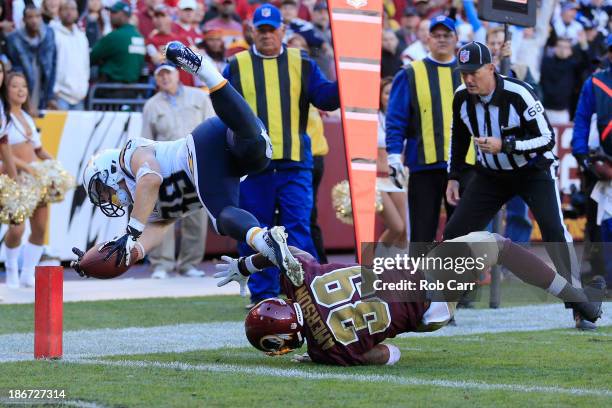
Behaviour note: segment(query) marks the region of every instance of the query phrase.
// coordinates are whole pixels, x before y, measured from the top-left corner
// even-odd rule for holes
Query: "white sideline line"
[[[387,375],[338,374],[309,371],[297,369],[283,369],[264,367],[246,367],[237,365],[221,364],[203,364],[195,365],[178,362],[163,363],[157,362],[123,360],[119,361],[95,360],[71,360],[66,363],[89,364],[96,364],[110,366],[145,368],[160,368],[184,371],[199,371],[229,373],[240,373],[259,376],[261,375],[287,378],[287,377],[311,380],[339,380],[344,381],[389,383],[398,385],[417,386],[435,386],[459,389],[471,389],[488,391],[497,390],[527,393],[547,393],[583,396],[593,396],[612,397],[612,390],[601,389],[566,388],[551,386],[535,386],[516,384],[494,384],[472,381],[434,380]]]

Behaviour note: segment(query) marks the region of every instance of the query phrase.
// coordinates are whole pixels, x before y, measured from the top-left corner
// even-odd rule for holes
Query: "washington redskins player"
[[[456,302],[422,301],[418,302],[390,301],[362,296],[362,269],[360,265],[320,264],[309,254],[294,247],[288,247],[303,268],[303,278],[297,279],[281,275],[281,288],[287,299],[274,298],[261,301],[246,315],[245,326],[247,338],[254,347],[271,355],[285,354],[301,347],[306,340],[308,357],[302,356],[296,360],[345,366],[370,364],[391,365],[399,361],[401,352],[396,346],[382,342],[404,332],[434,331],[446,325],[453,318]],[[526,283],[539,287],[565,301],[569,301],[577,312],[586,319],[594,322],[601,314],[601,301],[589,301],[583,289],[575,288],[535,255],[500,235],[487,232],[475,232],[450,241],[443,242],[430,251],[427,255],[439,256],[449,252],[447,242],[463,243],[473,258],[484,257],[486,268],[498,264],[503,265]],[[223,256],[224,263],[216,264],[219,287],[236,280],[244,290],[249,275],[271,265],[261,253],[237,259]],[[410,275],[416,281],[426,275],[418,272]],[[593,286],[603,290],[602,282],[598,281]]]

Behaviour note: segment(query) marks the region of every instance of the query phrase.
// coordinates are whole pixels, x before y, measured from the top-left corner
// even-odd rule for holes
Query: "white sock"
[[[5,264],[6,274],[7,272],[6,282],[9,287],[14,288],[19,287],[19,279],[18,260],[20,252],[21,246],[18,246],[14,248],[10,248],[4,245],[5,255],[6,255]]]
[[[207,86],[211,92],[215,91],[224,85],[227,81],[218,70],[216,67],[207,56],[202,56],[202,61],[199,69],[198,70],[197,75]]]
[[[258,252],[263,252],[261,251],[268,246],[263,238],[263,234],[266,230],[259,227],[253,227],[246,233],[246,241],[249,246]]]
[[[557,273],[550,285],[546,290],[549,293],[555,296],[558,296],[568,283],[567,280]]]
[[[29,242],[26,242],[23,247],[23,255],[22,274],[22,278],[25,279],[32,277],[34,277],[35,266],[37,266],[41,258],[43,251],[43,246],[33,244]]]

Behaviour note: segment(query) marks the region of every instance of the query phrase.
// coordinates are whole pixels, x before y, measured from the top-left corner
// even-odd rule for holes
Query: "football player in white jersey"
[[[217,232],[248,243],[255,250],[264,254],[286,275],[301,274],[301,265],[288,250],[283,227],[274,227],[269,230],[260,228],[260,224],[254,216],[238,207],[240,177],[266,169],[272,156],[272,145],[264,127],[246,102],[209,61],[196,54],[179,42],[170,42],[166,48],[166,56],[169,61],[201,78],[209,88],[211,100],[218,117],[210,118],[198,126],[183,140],[158,142],[137,138],[129,140],[122,149],[105,150],[91,159],[83,174],[83,183],[91,202],[109,217],[124,216],[127,207],[132,207],[127,228],[124,234],[106,243],[102,248],[108,249],[107,260],[114,252],[119,254],[117,261],[129,265],[144,257],[145,253],[160,243],[165,231],[178,219],[204,206]],[[131,259],[132,248],[138,249],[138,259]],[[75,248],[74,252],[80,258],[83,252]],[[78,261],[73,264],[78,271]]]

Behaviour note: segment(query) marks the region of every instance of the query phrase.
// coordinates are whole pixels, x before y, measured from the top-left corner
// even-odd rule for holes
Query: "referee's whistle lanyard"
[[[484,110],[485,114],[485,121],[484,125],[485,125],[484,131],[484,135],[487,137],[492,137],[492,129],[490,116],[489,107],[489,103],[482,103],[483,105]]]

